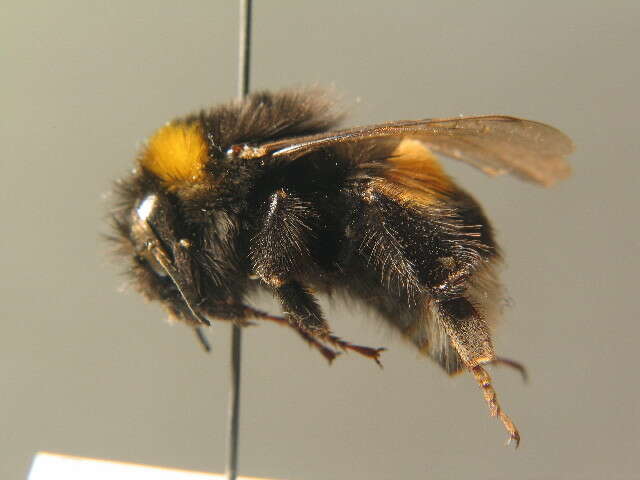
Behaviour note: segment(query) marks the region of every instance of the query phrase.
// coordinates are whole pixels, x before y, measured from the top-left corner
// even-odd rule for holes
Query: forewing
[[[548,186],[570,175],[570,167],[564,158],[574,150],[573,143],[566,135],[553,127],[537,122],[506,116],[482,116],[395,122],[332,132],[325,134],[281,140],[251,148],[245,148],[242,155],[246,158],[258,158],[268,156],[275,158],[297,158],[310,152],[338,143],[354,143],[381,138],[414,138],[423,142],[432,150],[473,165],[489,175],[513,174],[523,179]]]

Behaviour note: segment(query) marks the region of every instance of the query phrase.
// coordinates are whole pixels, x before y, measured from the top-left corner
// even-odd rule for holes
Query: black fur
[[[170,277],[157,274],[132,232],[132,214],[144,198],[154,193],[163,204],[162,228],[151,218],[151,224],[190,289],[190,306],[208,317],[243,321],[251,314],[246,305],[248,295],[256,288],[268,288],[281,302],[289,323],[324,343],[335,340],[310,289],[321,292],[341,291],[366,303],[449,372],[493,358],[488,326],[493,319],[485,317],[501,299],[494,271],[499,258],[490,225],[477,203],[459,188],[428,208],[391,198],[374,186],[385,179],[386,160],[397,142],[369,140],[356,146],[333,145],[289,161],[266,162],[226,154],[232,145],[255,145],[279,139],[328,131],[340,119],[325,96],[311,90],[278,93],[258,92],[242,102],[235,102],[176,121],[199,124],[207,138],[209,153],[205,180],[170,190],[143,167],[117,185],[118,201],[113,220],[120,251],[129,258],[132,278],[140,291],[150,299],[161,301],[175,317],[194,324],[185,309],[185,300]],[[467,325],[476,332],[460,341]],[[469,350],[461,359],[460,347]]]
[[[252,318],[288,325],[331,362],[338,354],[333,348],[354,351],[378,361],[381,350],[352,344],[334,335],[315,298],[315,293],[342,293],[370,307],[392,327],[451,374],[466,368],[474,375],[494,416],[498,416],[517,445],[520,437],[515,425],[501,409],[483,363],[497,362],[523,369],[515,362],[495,357],[490,332],[501,310],[502,295],[497,273],[501,257],[489,222],[477,202],[447,178],[417,149],[395,155],[395,149],[405,136],[424,141],[439,152],[467,162],[491,174],[507,172],[546,186],[569,175],[570,168],[563,158],[574,149],[569,138],[548,125],[500,115],[400,122],[329,132],[342,118],[326,95],[318,90],[295,90],[276,93],[260,92],[240,100],[176,120],[174,124],[198,127],[171,131],[201,133],[208,150],[204,163],[187,164],[187,173],[177,170],[178,181],[155,163],[144,163],[151,150],[143,150],[136,170],[116,186],[117,199],[112,223],[117,250],[128,260],[131,279],[143,296],[162,303],[173,317],[198,329],[211,320],[230,320],[244,326]],[[260,312],[246,304],[251,293],[260,287],[273,293],[281,304],[285,318]],[[167,178],[157,178],[146,166],[162,174]]]

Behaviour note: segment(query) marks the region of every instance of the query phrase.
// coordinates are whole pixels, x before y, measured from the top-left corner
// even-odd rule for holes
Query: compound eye
[[[135,210],[134,215],[135,220],[134,227],[134,235],[137,246],[137,256],[140,261],[148,265],[158,276],[167,277],[168,273],[155,256],[154,251],[158,245],[158,240],[147,221],[155,214],[158,202],[158,197],[152,194],[146,197]]]
[[[136,212],[139,218],[144,221],[148,221],[147,220],[155,210],[157,201],[157,196],[152,194],[144,198],[144,199],[137,208]]]

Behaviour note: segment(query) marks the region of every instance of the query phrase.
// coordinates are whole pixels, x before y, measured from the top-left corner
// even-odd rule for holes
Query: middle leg
[[[279,300],[285,313],[285,318],[308,342],[311,337],[315,339],[312,343],[321,342],[330,344],[342,350],[351,350],[373,359],[379,364],[379,355],[382,350],[353,344],[333,335],[314,296],[298,279],[316,273],[319,269],[312,253],[318,216],[311,204],[280,188],[268,197],[261,216],[261,225],[252,241],[250,249],[254,272],[274,294]],[[323,350],[324,356],[330,355],[329,351]]]
[[[330,335],[326,338],[319,338],[310,334],[304,329],[294,323],[283,317],[271,315],[249,307],[245,307],[247,312],[247,317],[270,321],[285,326],[291,327],[306,341],[313,347],[319,350],[322,355],[331,363],[340,353],[326,346],[323,341],[331,344],[342,350],[350,350],[372,359],[381,366],[379,359],[380,353],[386,349],[382,348],[375,348],[354,344],[341,339],[334,335]]]

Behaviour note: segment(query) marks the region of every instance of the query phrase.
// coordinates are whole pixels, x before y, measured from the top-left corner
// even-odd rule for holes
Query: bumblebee
[[[116,184],[117,205],[112,216],[118,250],[127,258],[132,282],[147,299],[161,302],[173,318],[192,326],[204,342],[200,328],[220,319],[244,326],[256,319],[275,322],[289,327],[331,362],[340,351],[354,351],[378,362],[382,349],[358,345],[335,336],[316,301],[316,293],[340,293],[366,304],[413,345],[450,374],[470,370],[480,386],[492,414],[502,421],[512,442],[519,443],[519,431],[500,406],[484,365],[495,361],[519,366],[495,355],[491,334],[504,299],[497,273],[502,258],[491,225],[479,204],[447,175],[432,152],[464,161],[492,176],[507,173],[547,187],[571,172],[564,158],[574,149],[571,140],[555,128],[532,121],[497,115],[394,122],[342,130],[333,130],[342,118],[325,92],[311,89],[262,92],[170,122],[158,130],[141,150],[133,173]],[[284,316],[269,315],[250,306],[247,299],[257,288],[271,292],[281,303]]]

